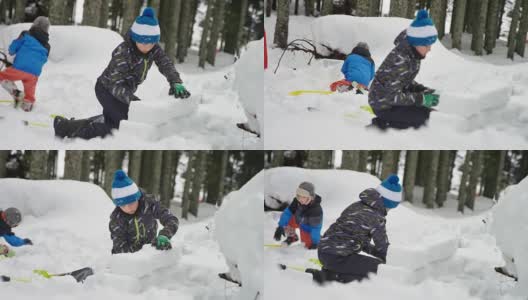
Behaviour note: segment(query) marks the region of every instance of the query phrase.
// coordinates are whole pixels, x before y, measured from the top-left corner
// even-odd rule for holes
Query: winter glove
[[[156,237],[156,238],[153,242],[153,247],[154,245],[157,250],[168,250],[172,249],[172,247],[169,238],[163,235],[160,235]]]
[[[173,83],[175,84],[171,84],[171,87],[169,91],[169,95],[174,95],[175,98],[182,98],[184,99],[190,97],[191,95],[181,83]]]
[[[285,236],[284,229],[283,227],[279,226],[278,226],[275,232],[274,237],[275,240],[278,241],[281,239],[281,236]]]
[[[27,245],[33,245],[32,241],[31,240],[26,238],[26,239],[23,240],[26,246]]]
[[[129,100],[134,101],[140,101],[142,100],[138,97],[134,95],[131,96],[133,97]]]
[[[423,101],[422,105],[426,107],[430,108],[439,104],[439,101],[440,95],[436,94],[424,94],[423,97]]]

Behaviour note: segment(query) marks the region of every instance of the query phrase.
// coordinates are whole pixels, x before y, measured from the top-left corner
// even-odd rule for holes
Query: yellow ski
[[[325,90],[298,90],[290,92],[289,91],[288,95],[293,96],[297,96],[305,94],[316,94],[325,95],[329,95],[334,93],[333,91]]]

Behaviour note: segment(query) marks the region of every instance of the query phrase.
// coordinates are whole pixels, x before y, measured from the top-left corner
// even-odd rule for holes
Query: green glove
[[[168,250],[172,248],[169,238],[163,235],[160,235],[156,237],[155,244],[156,249],[161,250]]]
[[[440,95],[436,94],[424,94],[423,99],[423,106],[430,108],[434,106],[437,106],[439,102]]]
[[[190,92],[188,92],[182,83],[174,83],[173,85],[172,83],[169,93],[169,95],[174,95],[176,99],[177,98],[187,98],[191,96]]]

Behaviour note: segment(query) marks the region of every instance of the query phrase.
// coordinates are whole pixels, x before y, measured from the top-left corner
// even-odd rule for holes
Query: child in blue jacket
[[[34,245],[30,239],[24,239],[17,236],[12,232],[12,228],[18,226],[22,220],[21,214],[19,210],[15,208],[9,208],[4,211],[0,210],[0,237],[3,237],[7,242],[9,244],[14,247],[19,247],[25,245]]]
[[[286,236],[285,244],[289,245],[299,240],[296,232],[296,228],[300,228],[301,240],[307,249],[317,249],[320,239],[322,225],[323,213],[321,205],[321,197],[315,193],[315,189],[313,184],[309,182],[302,182],[297,189],[296,196],[292,202],[283,212],[281,216],[276,230],[274,236],[275,240],[279,241],[282,236]]]
[[[35,91],[38,78],[41,74],[43,65],[47,62],[50,50],[48,30],[49,32],[50,23],[47,17],[39,16],[34,22],[29,31],[23,31],[18,38],[11,43],[8,50],[10,55],[16,55],[13,65],[0,73],[0,85],[12,95],[15,101],[15,107],[19,104],[24,111],[28,112],[32,110],[35,102]],[[23,92],[16,87],[15,81],[22,81],[24,88]]]
[[[351,53],[346,59],[342,66],[341,71],[346,79],[332,84],[332,90],[345,91],[355,88],[357,89],[357,93],[363,93],[364,90],[368,90],[370,83],[374,77],[375,73],[375,64],[369,51],[368,43],[360,42],[354,48]]]

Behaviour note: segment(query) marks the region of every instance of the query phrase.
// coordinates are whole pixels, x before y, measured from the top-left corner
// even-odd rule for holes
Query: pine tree
[[[341,168],[344,169],[353,170],[357,171],[359,167],[359,151],[351,150],[346,150],[342,152],[342,159]]]
[[[438,166],[440,154],[440,151],[436,150],[432,150],[434,151],[429,151],[428,155],[430,159],[429,167],[427,170],[427,174],[425,180],[424,192],[423,197],[423,202],[425,203],[426,207],[431,209],[434,208],[434,201],[436,197],[435,193],[437,180]]]
[[[176,61],[177,52],[176,49],[177,35],[179,28],[180,16],[181,10],[182,0],[171,0],[164,6],[167,10],[166,15],[165,13],[164,28],[167,30],[161,34],[165,34],[165,51],[168,57],[175,63]]]
[[[211,26],[212,20],[212,14],[214,10],[214,6],[215,2],[214,0],[208,0],[207,4],[207,8],[206,15],[202,23],[203,29],[200,43],[199,56],[199,67],[205,68],[205,64],[207,56],[207,47],[209,39],[209,34]]]
[[[48,179],[48,175],[46,171],[48,153],[44,150],[33,150],[31,151],[26,151],[26,154],[30,154],[29,173],[29,179],[41,180],[42,179]]]
[[[499,10],[499,0],[488,0],[488,13],[486,25],[485,42],[485,49],[487,54],[491,54],[496,44],[497,34],[499,30],[498,24]]]
[[[204,179],[204,176],[206,172],[205,168],[206,164],[206,151],[198,151],[194,169],[193,173],[192,184],[192,190],[190,195],[191,201],[190,199],[189,212],[198,218],[198,214],[200,199],[200,195]]]
[[[177,55],[179,63],[183,63],[187,55],[187,50],[189,46],[188,42],[188,38],[190,34],[190,28],[189,24],[191,23],[191,17],[192,19],[191,13],[192,1],[183,1],[181,5],[181,16],[179,28],[178,41]]]
[[[472,151],[466,151],[466,154],[463,166],[462,167],[462,175],[459,188],[458,195],[458,211],[464,213],[464,207],[465,207],[468,196],[468,190],[467,186],[471,171],[471,161]]]
[[[386,178],[391,174],[395,173],[395,171],[397,167],[395,161],[396,163],[395,155],[395,151],[391,150],[384,150],[382,154],[382,169],[381,178],[382,180]]]
[[[508,48],[507,57],[513,60],[514,56],[514,53],[517,39],[516,39],[518,24],[519,26],[520,10],[520,5],[523,0],[516,0],[515,3],[514,8],[512,11],[512,17],[509,30],[508,37]]]
[[[64,175],[64,179],[80,181],[81,177],[82,169],[82,159],[83,155],[82,151],[78,150],[66,150],[65,160]]]
[[[128,172],[128,176],[133,180],[138,183],[140,183],[140,179],[142,162],[142,151],[140,150],[132,150],[134,151],[129,151],[129,159]]]
[[[215,1],[214,13],[212,23],[212,29],[210,35],[210,37],[207,48],[207,62],[214,66],[215,62],[216,54],[218,46],[218,41],[220,37],[220,33],[222,32],[224,24],[225,12],[225,1]]]
[[[484,36],[486,23],[488,0],[482,0],[477,4],[475,4],[476,9],[476,15],[472,18],[474,18],[473,30],[471,47],[473,51],[474,51],[476,55],[483,55],[484,40]]]
[[[104,152],[104,181],[103,188],[111,198],[111,189],[114,175],[115,171],[121,168],[122,160],[122,151],[118,150],[108,150]]]
[[[6,164],[7,159],[11,151],[9,150],[0,150],[0,178],[2,178],[6,177],[7,173]],[[2,12],[1,9],[0,12]]]
[[[103,4],[101,0],[90,0],[84,2],[83,12],[83,16],[82,25],[93,26],[99,26],[100,22],[101,10],[101,8]]]
[[[80,180],[85,182],[89,182],[90,178],[91,168],[92,159],[93,151],[89,150],[84,150],[82,154],[81,171]]]
[[[446,201],[449,190],[449,184],[448,182],[450,178],[450,164],[451,160],[450,158],[451,152],[445,150],[440,152],[438,167],[437,186],[437,192],[435,201],[438,207],[442,207],[444,202]]]
[[[465,205],[472,210],[474,210],[475,199],[476,197],[477,187],[480,178],[482,166],[481,157],[482,159],[482,151],[474,151],[471,158],[471,170],[468,187],[467,197]]]
[[[323,3],[322,12],[321,10],[321,15],[326,16],[324,15],[329,15],[333,13],[333,0],[324,0]],[[364,4],[366,1],[367,5],[367,11],[368,9],[368,1],[362,0],[358,0],[358,8],[361,2],[361,4]]]
[[[524,57],[525,48],[526,42],[526,38],[528,30],[528,0],[516,0],[519,1],[523,1],[522,6],[522,13],[519,25],[519,29],[517,33],[517,40],[515,50],[516,53],[522,57]]]
[[[407,0],[391,0],[390,5],[390,7],[389,16],[396,17],[401,17],[405,18],[407,14],[407,9],[408,5]]]
[[[284,151],[282,150],[273,150],[272,153],[272,158],[271,167],[278,167],[283,165],[284,161]]]

